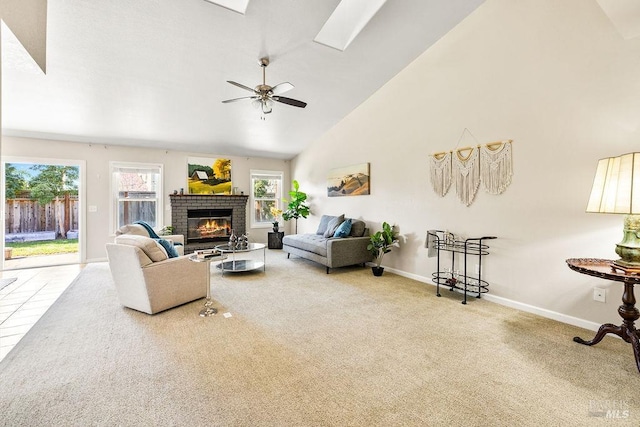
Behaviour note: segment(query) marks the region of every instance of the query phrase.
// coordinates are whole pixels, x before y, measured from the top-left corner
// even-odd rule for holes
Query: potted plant
[[[282,210],[277,208],[273,205],[270,209],[271,214],[273,218],[272,225],[273,223],[273,229],[274,233],[279,231],[279,226],[278,217],[283,214]]]
[[[307,194],[303,192],[299,191],[299,183],[293,179],[292,184],[293,190],[289,191],[290,200],[282,199],[287,204],[287,208],[282,215],[285,221],[292,219],[296,219],[295,228],[295,232],[297,235],[297,221],[299,217],[307,218],[310,213],[310,208],[306,202]]]
[[[383,222],[382,227],[382,231],[379,231],[370,236],[370,242],[367,247],[367,248],[372,254],[376,260],[376,266],[372,267],[373,276],[381,276],[384,270],[381,264],[384,254],[391,252],[391,248],[394,246],[398,246],[398,237],[393,227],[386,222]]]
[[[162,236],[171,235],[174,233],[174,227],[170,225],[168,225],[161,228],[158,234]]]

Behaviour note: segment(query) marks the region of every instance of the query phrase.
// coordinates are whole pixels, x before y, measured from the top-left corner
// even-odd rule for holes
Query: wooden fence
[[[79,203],[76,196],[70,196],[68,202],[69,206],[65,210],[65,200],[62,198],[56,202],[55,200],[43,206],[39,204],[36,200],[24,198],[7,199],[5,205],[5,234],[38,232],[43,231],[58,231],[58,223],[60,218],[63,224],[66,224],[66,216],[68,211],[68,230],[78,230],[78,215]]]

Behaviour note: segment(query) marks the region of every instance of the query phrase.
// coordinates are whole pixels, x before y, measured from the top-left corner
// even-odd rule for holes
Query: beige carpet
[[[609,336],[594,348],[573,343],[574,334],[590,339],[594,333],[476,299],[463,306],[458,295],[445,292],[446,297],[436,298],[434,287],[387,273],[375,279],[368,268],[345,268],[326,274],[324,267],[299,259],[288,260],[280,251],[268,251],[267,271],[238,275],[213,273],[213,295],[219,303],[220,314],[206,319],[198,316],[202,300],[151,317],[119,306],[106,264],[91,264],[0,364],[0,426],[49,425],[321,426],[539,426],[640,425],[639,379],[630,345]],[[609,420],[596,416],[613,409],[627,410],[627,418]]]

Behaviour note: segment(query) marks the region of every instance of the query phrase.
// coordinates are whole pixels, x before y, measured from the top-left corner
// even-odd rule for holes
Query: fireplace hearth
[[[174,234],[181,234],[185,236],[185,254],[189,254],[196,250],[209,249],[217,245],[224,243],[228,240],[232,227],[236,235],[240,236],[246,232],[246,208],[248,196],[242,195],[170,194],[169,196],[171,203],[171,224],[174,228]],[[221,221],[227,221],[226,225]]]

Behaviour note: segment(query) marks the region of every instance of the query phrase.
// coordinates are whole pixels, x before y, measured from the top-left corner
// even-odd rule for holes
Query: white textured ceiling
[[[3,133],[8,135],[121,145],[128,145],[215,154],[292,158],[338,122],[480,5],[485,0],[389,0],[343,53],[313,41],[339,0],[252,0],[243,15],[202,0],[48,0],[47,74],[43,75],[14,38],[3,29],[2,52]],[[248,101],[222,105],[221,100],[252,94],[225,82],[230,79],[253,88],[262,81],[258,60],[265,55],[272,60],[267,70],[267,85],[288,81],[296,87],[284,96],[308,102],[305,110],[277,103],[264,121]]]

